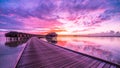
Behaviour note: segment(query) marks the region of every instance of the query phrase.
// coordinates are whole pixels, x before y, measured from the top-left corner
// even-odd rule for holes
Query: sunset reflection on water
[[[58,39],[57,37],[58,41],[57,45],[70,49],[74,50],[75,51],[87,54],[93,56],[109,61],[119,64],[120,64],[120,56],[119,58],[120,54],[120,38],[118,37],[58,37]]]
[[[119,58],[120,54],[120,37],[57,37],[57,45],[70,49],[75,51],[89,55],[103,59],[114,63],[120,64],[120,56]],[[27,41],[28,40],[18,41],[20,40],[14,41],[12,40],[8,41],[4,38],[1,38],[0,41],[1,41],[0,44],[0,52],[1,60],[0,58],[1,62],[2,60],[7,61],[11,61],[9,62],[13,61],[13,59],[9,60],[6,59],[6,58],[10,59],[7,57],[5,56],[13,57],[14,55],[14,58],[16,57],[17,58],[19,54],[25,46],[21,45]],[[6,63],[3,63],[3,65],[4,67]],[[14,61],[15,63],[16,61],[16,60],[15,58]]]

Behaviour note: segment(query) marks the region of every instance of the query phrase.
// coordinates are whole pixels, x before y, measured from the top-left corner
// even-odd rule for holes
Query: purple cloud
[[[3,16],[0,15],[0,28],[3,29],[22,29],[20,28],[25,26],[21,23],[23,22],[20,22],[14,19],[9,17]]]
[[[25,23],[28,24],[33,22],[24,22],[17,19],[25,20],[28,19],[33,18],[38,19],[42,20],[42,21],[40,21],[38,20],[37,23],[43,23],[43,21],[43,20],[45,21],[44,23],[46,23],[43,27],[47,24],[52,25],[54,24],[52,23],[54,22],[61,23],[64,25],[63,23],[68,22],[65,19],[70,20],[70,19],[74,20],[78,20],[77,22],[78,26],[82,24],[81,23],[89,27],[94,25],[95,24],[99,23],[113,19],[113,17],[117,17],[118,15],[120,18],[120,0],[87,0],[0,0],[0,28],[3,29],[21,29],[21,27],[24,27]],[[93,17],[94,18],[89,18],[89,17]],[[69,22],[72,23],[72,22],[68,21],[69,24]],[[14,16],[9,16],[12,15]],[[60,19],[62,20],[57,20]],[[30,20],[26,20],[28,21]],[[35,20],[34,22],[36,22]],[[50,21],[54,21],[52,22]],[[56,25],[58,25],[57,23]],[[30,25],[29,27],[31,27]],[[104,11],[101,11],[102,10]]]

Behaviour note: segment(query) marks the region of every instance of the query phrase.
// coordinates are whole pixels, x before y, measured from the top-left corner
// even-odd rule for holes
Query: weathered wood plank
[[[111,64],[110,68],[118,68],[116,66],[112,65]]]
[[[91,68],[89,67],[94,68],[102,68],[104,66],[106,68],[111,67],[109,66],[113,64],[111,64],[100,60],[95,59],[85,55],[76,53],[72,51],[62,48],[53,45],[45,42],[36,38],[32,38],[28,44],[27,44],[25,49],[17,65],[16,64],[16,68]],[[112,67],[114,67],[114,66],[110,66]]]
[[[101,63],[103,62],[99,61],[97,62],[93,65],[89,68],[97,68],[100,63]]]
[[[102,67],[105,68],[110,68],[110,64],[106,64]]]
[[[97,68],[103,68],[103,66],[107,63],[103,62],[99,64]]]

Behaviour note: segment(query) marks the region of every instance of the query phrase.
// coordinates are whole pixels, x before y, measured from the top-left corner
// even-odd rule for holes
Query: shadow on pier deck
[[[18,62],[16,66],[16,68],[119,68],[119,65],[111,63],[112,62],[109,62],[102,60],[89,56],[79,53],[76,52],[71,50],[67,49],[57,46],[55,46],[53,45],[38,39],[39,38],[31,38],[27,43],[27,44],[21,56],[21,57]]]

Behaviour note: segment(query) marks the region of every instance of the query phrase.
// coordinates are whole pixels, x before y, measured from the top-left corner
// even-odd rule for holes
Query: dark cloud
[[[56,6],[57,5],[53,4],[54,3],[48,0],[41,0],[39,3],[39,4],[33,12],[35,12],[30,14],[32,15],[39,18],[44,19],[48,19],[46,17],[50,16],[49,17],[51,16],[53,11],[55,10]]]
[[[35,17],[45,20],[51,20],[56,19],[60,16],[58,15],[52,15],[55,13],[57,14],[57,12],[65,11],[71,14],[82,13],[84,12],[86,15],[89,11],[93,11],[99,9],[105,9],[106,11],[101,14],[100,14],[98,18],[100,18],[102,20],[108,20],[112,18],[110,17],[117,16],[118,13],[120,13],[120,0],[91,0],[93,1],[89,0],[60,0],[60,5],[57,4],[56,0],[55,1],[53,0],[0,0],[0,14],[3,15],[7,15],[14,14],[18,16],[26,18],[29,17]],[[95,21],[98,22],[102,22],[100,21]],[[58,9],[60,10],[57,10]]]
[[[22,22],[20,22],[12,18],[11,18],[5,16],[1,16],[0,14],[0,29],[22,29],[23,27],[23,26]]]
[[[6,1],[1,1],[0,8],[0,13],[5,15],[14,14],[18,15],[22,17],[27,17],[31,16],[36,17],[43,19],[46,17],[44,16],[49,16],[53,13],[51,13],[55,8],[56,6],[53,4],[54,3],[49,0],[34,0],[33,2],[29,2],[33,0],[28,0],[25,1],[23,0],[15,2],[17,1],[14,2],[13,0],[11,1],[4,0]]]
[[[101,0],[91,0],[93,1],[89,0],[61,0],[61,3],[58,7],[54,0],[29,0],[23,1],[25,0],[0,0],[0,13],[8,15],[14,13],[12,14],[16,14],[23,17],[27,17],[32,16],[44,19],[45,18],[47,17],[45,16],[51,16],[54,10],[56,10],[56,8],[62,9],[59,11],[67,11],[71,13],[75,13],[81,11],[79,12],[84,12],[84,11],[86,12],[96,10],[102,8],[107,8],[105,9],[111,8],[107,11],[111,10],[109,11],[115,12],[119,12],[120,10],[117,9],[120,9],[120,0],[105,0],[107,1]]]
[[[72,12],[81,11],[85,11],[94,10],[105,7],[106,4],[107,3],[101,0],[91,0],[93,1],[89,0],[62,0],[62,2],[60,7],[63,11],[64,8],[64,10],[68,10],[68,12]]]
[[[112,6],[110,7],[114,7],[114,9],[118,9],[119,8],[120,10],[120,0],[106,0],[110,3],[108,4]],[[118,11],[120,11],[119,9]]]

